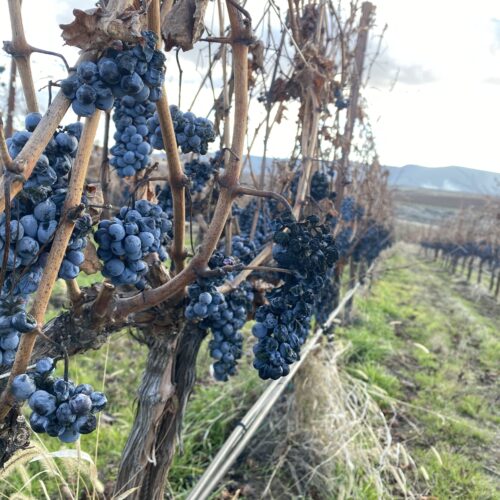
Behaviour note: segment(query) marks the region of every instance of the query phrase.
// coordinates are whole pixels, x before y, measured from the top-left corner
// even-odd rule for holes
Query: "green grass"
[[[446,446],[442,446],[437,456],[432,450],[421,451],[417,456],[417,460],[426,471],[429,477],[428,485],[432,496],[440,499],[486,500],[499,499],[498,491],[486,475],[478,462],[471,462],[466,455],[448,450]]]
[[[349,328],[338,329],[338,337],[353,344],[346,366],[350,373],[374,386],[381,387],[403,415],[398,432],[406,441],[411,453],[416,455],[429,474],[428,493],[441,499],[455,498],[472,499],[500,498],[500,494],[493,485],[500,487],[497,476],[488,472],[488,464],[498,463],[499,456],[493,444],[497,435],[500,415],[495,399],[498,394],[498,361],[500,357],[499,337],[500,314],[491,315],[491,308],[485,308],[470,298],[466,286],[453,279],[436,264],[419,259],[411,248],[405,247],[380,264],[381,274],[374,283],[369,295],[356,301],[357,318]],[[442,455],[443,465],[436,464],[435,454],[428,452],[431,445]],[[379,402],[385,398],[376,389],[373,394]]]

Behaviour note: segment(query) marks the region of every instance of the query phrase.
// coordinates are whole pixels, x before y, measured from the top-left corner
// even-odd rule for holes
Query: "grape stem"
[[[198,41],[201,41],[211,43],[215,43],[232,44],[231,39],[230,39],[226,37],[205,37],[207,38],[202,38]]]
[[[63,259],[74,228],[73,216],[80,207],[82,194],[90,158],[101,112],[97,110],[91,117],[86,120],[80,141],[61,216],[61,222],[57,230],[30,313],[33,315],[38,325],[42,325],[52,292]],[[8,382],[0,398],[0,421],[2,421],[14,404],[14,400],[10,391],[11,384],[15,376],[26,372],[37,337],[39,326],[33,331],[22,335],[16,356]],[[10,193],[6,193],[6,200]]]
[[[93,316],[98,320],[102,319],[105,315],[110,303],[112,300],[115,288],[114,285],[106,281],[104,281],[96,299],[93,305]]]
[[[11,42],[4,42],[4,50],[8,53],[13,57],[16,58],[24,56],[29,56],[33,53],[37,53],[54,56],[60,58],[63,62],[65,66],[67,71],[70,73],[71,69],[65,57],[61,54],[56,52],[38,48],[32,46],[28,44],[25,49],[21,52],[15,50]]]
[[[165,148],[168,162],[169,182],[171,187],[174,221],[174,226],[173,231],[174,235],[171,253],[174,266],[175,273],[179,273],[185,268],[185,259],[187,255],[185,249],[185,220],[186,216],[185,197],[185,177],[181,163],[172,119],[169,108],[166,90],[165,86],[163,85],[161,97],[157,102],[157,110],[163,141]],[[152,1],[148,10],[148,27],[158,35],[158,41],[161,41],[161,30],[160,1]]]
[[[81,299],[82,295],[82,293],[78,283],[75,278],[70,280],[66,280],[68,295],[73,305],[77,303]]]
[[[249,195],[258,197],[262,197],[271,198],[276,200],[282,203],[286,207],[289,212],[292,212],[292,208],[287,199],[282,195],[276,192],[266,190],[262,190],[244,186],[239,185],[234,189],[235,195]]]
[[[30,63],[31,48],[26,40],[22,19],[21,4],[21,0],[8,0],[10,18],[12,35],[12,42],[4,44],[5,50],[11,49],[20,75],[28,112],[38,112],[38,105]]]
[[[10,246],[11,233],[10,229],[11,215],[11,209],[10,204],[6,206],[5,215],[5,226],[6,232],[4,240],[4,251],[2,261],[2,265],[0,271],[0,290],[4,289],[3,288],[5,277],[7,271]],[[10,195],[11,184],[8,172],[4,177],[5,180],[4,189],[5,196],[7,199]]]
[[[12,159],[9,153],[5,137],[3,122],[1,115],[0,118],[0,156],[1,166],[5,167],[6,170],[11,171],[13,170],[13,164]],[[18,173],[20,172],[15,172]]]
[[[105,119],[105,125],[101,160],[100,181],[104,205],[103,218],[111,218],[110,210],[112,207],[110,201],[110,170],[108,153],[109,151],[109,136],[111,112],[106,112]]]

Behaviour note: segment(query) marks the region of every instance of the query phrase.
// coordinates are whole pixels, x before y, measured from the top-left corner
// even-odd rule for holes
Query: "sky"
[[[376,7],[376,25],[371,34],[368,52],[369,59],[375,54],[381,32],[387,23],[378,58],[372,66],[369,80],[364,92],[380,159],[383,164],[397,166],[416,164],[432,167],[455,165],[500,172],[499,130],[500,104],[500,3],[492,0],[482,0],[474,2],[459,2],[452,0],[374,0]],[[35,46],[62,52],[71,64],[77,57],[77,49],[61,46],[59,23],[72,21],[72,8],[86,9],[94,6],[95,2],[90,0],[23,0],[24,23],[29,42]],[[188,106],[204,72],[193,55],[181,58],[183,67],[182,106]],[[32,60],[37,89],[43,87],[50,78],[64,77],[64,69],[58,60],[37,54]],[[171,102],[176,102],[178,73],[174,59],[169,55],[167,79]],[[0,34],[2,41],[11,38],[6,1],[0,3]],[[207,112],[212,101],[212,92],[208,86],[202,90],[199,108],[194,110],[200,114]],[[295,134],[295,115],[292,108],[288,114],[289,121],[276,132],[288,138]],[[271,141],[270,156],[285,157],[290,151],[283,151],[283,140]],[[257,19],[266,0],[251,0],[249,9]],[[42,108],[47,106],[47,94],[45,90],[40,95]],[[250,118],[249,131],[253,130],[258,112]],[[1,55],[0,66],[9,60]]]

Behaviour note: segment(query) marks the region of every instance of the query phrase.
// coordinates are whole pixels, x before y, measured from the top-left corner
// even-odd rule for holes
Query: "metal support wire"
[[[304,362],[309,354],[315,347],[326,329],[331,325],[350,299],[356,294],[362,284],[359,280],[353,288],[346,293],[342,300],[323,325],[316,329],[314,335],[306,345],[301,355],[301,359],[293,365],[290,372],[287,376],[271,382],[245,416],[238,424],[217,454],[189,495],[187,500],[204,500],[208,498],[219,482],[230,468],[257,430],[264,419],[271,410],[275,403]],[[373,268],[373,263],[364,275],[370,274]]]

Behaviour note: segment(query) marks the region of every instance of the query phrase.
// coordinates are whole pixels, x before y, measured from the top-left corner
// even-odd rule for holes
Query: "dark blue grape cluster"
[[[29,419],[32,430],[37,433],[46,433],[52,437],[58,437],[61,442],[68,443],[74,442],[83,434],[88,434],[94,431],[97,426],[96,414],[105,408],[108,398],[101,392],[94,391],[91,385],[87,384],[76,385],[70,380],[51,376],[54,369],[54,361],[50,358],[42,358],[37,361],[34,370],[27,373],[16,376],[13,381],[11,389],[14,398],[19,402],[27,401],[32,412]]]
[[[82,124],[76,123],[58,129],[37,162],[32,174],[25,183],[21,192],[12,203],[12,213],[16,215],[16,219],[10,222],[11,235],[8,270],[24,270],[44,260],[51,246],[51,242],[58,226],[68,187],[69,177],[82,131]],[[77,222],[59,272],[59,277],[65,279],[73,279],[79,274],[84,258],[83,250],[87,243],[86,235],[90,232],[92,221],[88,215],[83,215]],[[15,159],[42,118],[39,113],[30,113],[25,120],[26,130],[15,133],[7,142],[11,156]],[[5,249],[2,243],[6,230],[4,213],[0,217],[0,244],[2,256]],[[41,275],[40,271],[35,271],[34,275]],[[82,202],[87,202],[84,196]]]
[[[338,251],[341,257],[345,257],[350,251],[353,240],[353,229],[349,226],[341,229],[341,231],[337,234],[336,239],[336,243]]]
[[[349,99],[344,97],[343,92],[340,86],[338,84],[334,89],[334,95],[335,99],[334,104],[339,110],[342,110],[348,108],[349,104]]]
[[[267,204],[263,205],[260,210],[256,200],[253,200],[242,208],[238,209],[238,219],[241,235],[244,237],[249,238],[251,231],[254,217],[256,210],[259,210],[257,225],[253,241],[258,250],[267,242],[272,231],[272,223]]]
[[[214,173],[217,167],[212,161],[206,162],[195,159],[186,163],[184,167],[186,175],[190,182],[189,195],[186,191],[186,203],[188,207],[191,206],[201,211],[202,209],[199,204],[200,199],[193,199],[195,195],[202,192],[209,182],[214,177]],[[173,219],[173,205],[171,187],[167,182],[163,187],[156,185],[155,192],[159,204],[168,215],[170,219]],[[190,217],[189,209],[186,214],[186,220]]]
[[[111,148],[110,151],[113,156],[109,163],[116,168],[117,174],[121,177],[128,177],[143,169],[149,164],[151,154],[153,149],[149,141],[149,130],[146,124],[147,120],[153,116],[156,108],[155,103],[147,98],[141,100],[142,96],[137,95],[135,96],[125,96],[117,100],[114,107],[113,120],[116,127],[116,131],[114,135],[115,143]]]
[[[121,208],[118,217],[100,222],[94,238],[98,246],[97,255],[104,263],[102,274],[117,285],[133,285],[142,290],[146,284],[144,277],[148,270],[148,265],[144,259],[148,254],[156,252],[161,260],[166,260],[168,256],[165,247],[169,241],[168,234],[172,229],[172,224],[167,215],[160,206],[145,200],[139,200],[134,203],[134,208],[126,207]]]
[[[388,228],[374,221],[369,221],[368,229],[362,234],[353,251],[353,259],[358,262],[364,260],[370,265],[379,255],[384,250],[392,245],[392,233]]]
[[[205,187],[213,177],[215,168],[212,162],[201,161],[197,159],[191,161],[184,164],[184,171],[191,183],[190,188],[190,193],[201,193]]]
[[[294,204],[296,199],[298,187],[301,175],[302,175],[302,171],[301,170],[297,170],[294,174],[289,187],[290,193],[290,198],[292,202],[292,204]]]
[[[217,286],[221,284],[228,276],[221,273],[220,277],[200,278],[188,288],[189,304],[185,311],[185,315],[188,320],[195,322],[204,330],[212,330],[212,339],[209,344],[210,356],[216,360],[213,365],[214,375],[217,380],[224,381],[236,373],[237,361],[242,357],[243,336],[239,330],[244,326],[253,301],[253,293],[249,283],[244,282],[225,296],[217,291]],[[228,265],[235,265],[238,261],[231,257],[225,257],[221,252],[215,252],[209,262],[209,268],[213,270]]]
[[[332,311],[332,305],[335,305],[339,303],[340,290],[337,282],[335,279],[335,274],[333,269],[326,273],[324,280],[324,284],[319,292],[314,309],[314,315],[318,324],[324,324],[329,317]],[[331,326],[325,333],[329,334],[332,330]]]
[[[368,223],[368,228],[361,236],[352,254],[353,259],[357,262],[364,260],[370,265],[380,254],[384,250],[392,245],[392,234],[391,230],[374,220],[370,220]]]
[[[337,216],[330,213],[327,213],[326,217],[325,218],[325,223],[327,223],[332,231],[335,229],[338,223],[338,218]]]
[[[363,217],[365,213],[365,208],[361,205],[358,203],[356,203],[355,210],[355,217],[357,221],[360,221]]]
[[[85,259],[84,250],[88,243],[87,236],[91,231],[93,223],[90,214],[85,214],[76,220],[72,235],[68,244],[64,259],[63,259],[59,273],[59,277],[66,280],[74,279],[80,274],[80,267],[83,263]]]
[[[208,119],[201,117],[197,117],[191,112],[184,113],[176,105],[170,105],[170,112],[173,122],[177,144],[183,153],[196,153],[204,155],[208,152],[208,143],[215,142],[215,133],[213,123]],[[160,150],[165,149],[158,116],[156,112],[153,117],[148,120],[148,127],[151,135],[150,140],[153,148]]]
[[[341,203],[340,210],[341,217],[344,222],[351,222],[355,219],[356,213],[356,203],[354,198],[350,196],[344,197]]]
[[[69,177],[82,131],[82,124],[76,123],[58,129],[38,160],[32,174],[11,204],[11,220],[9,225],[10,245],[6,247],[7,229],[6,213],[0,214],[0,263],[7,251],[7,270],[3,287],[0,291],[0,301],[3,319],[0,336],[1,363],[7,366],[12,364],[19,341],[19,334],[34,328],[30,321],[24,325],[19,318],[26,317],[25,307],[30,295],[37,290],[60,218],[68,187]],[[59,271],[59,278],[70,279],[77,277],[84,259],[83,250],[87,243],[86,237],[91,228],[92,222],[89,215],[83,214],[77,221]],[[26,130],[16,132],[7,142],[10,155],[15,158],[20,152],[41,120],[40,113],[30,113],[25,120]],[[8,323],[8,317],[17,318],[14,323]],[[81,202],[87,203],[84,195]]]
[[[239,259],[243,264],[249,264],[257,254],[257,248],[254,242],[247,237],[239,235],[232,236],[232,251],[233,255]]]
[[[309,325],[317,298],[324,285],[325,275],[332,269],[339,257],[334,240],[327,227],[319,224],[319,218],[311,215],[303,222],[298,222],[290,215],[285,215],[275,222],[273,256],[279,267],[293,271],[282,275],[283,284],[267,294],[268,304],[259,307],[255,316],[256,322],[251,331],[258,341],[254,347],[254,365],[262,379],[277,379],[288,374],[290,365],[299,359],[301,347],[304,343],[309,331]]]
[[[163,210],[168,216],[171,220],[173,217],[173,204],[172,193],[170,185],[167,182],[163,187],[156,185],[155,189],[155,193],[158,203]]]
[[[310,192],[312,198],[316,201],[320,201],[324,199],[329,197],[330,193],[330,180],[327,174],[319,171],[315,171],[311,179],[311,183]]]
[[[132,96],[138,103],[148,100],[154,102],[160,99],[165,70],[165,55],[160,51],[155,49],[156,45],[156,37],[153,32],[146,31],[142,33],[144,40],[143,44],[130,44],[118,42],[111,48],[107,49],[97,63],[86,61],[79,64],[76,73],[61,81],[61,89],[65,96],[72,101],[72,109],[77,115],[86,117],[90,116],[98,109],[109,111],[113,106],[115,99],[120,99],[126,96]]]
[[[21,297],[5,297],[0,297],[0,365],[11,367],[14,361],[21,334],[32,331],[37,325],[33,317],[26,312],[26,301]]]

